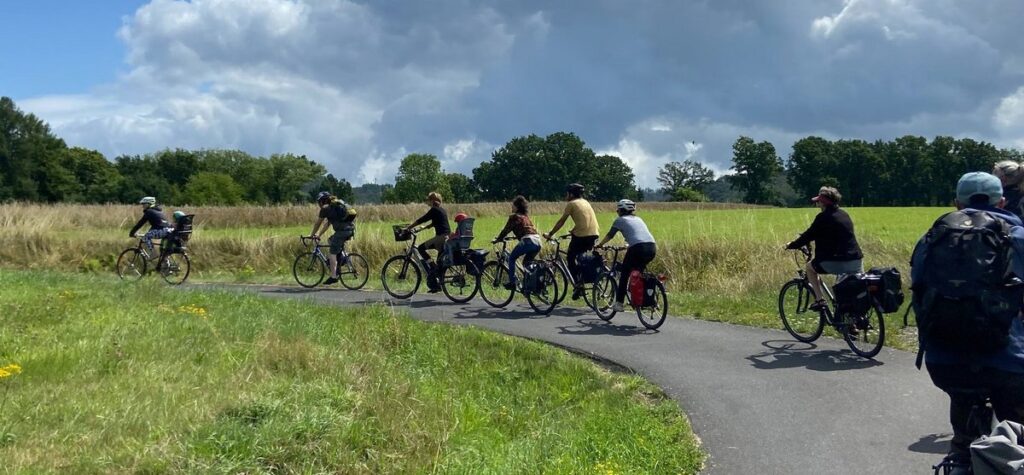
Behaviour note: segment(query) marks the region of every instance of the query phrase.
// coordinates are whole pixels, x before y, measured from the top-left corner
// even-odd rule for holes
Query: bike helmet
[[[627,199],[622,199],[617,202],[617,209],[631,212],[635,211],[636,207],[636,203],[634,201]]]
[[[456,214],[453,220],[457,223],[459,223],[464,220],[468,218],[468,215],[460,212],[461,213]]]
[[[327,201],[331,196],[330,192],[326,191],[322,191],[317,194],[316,201],[319,203],[323,203]]]
[[[139,200],[138,204],[142,204],[151,206],[155,206],[156,204],[156,198],[151,196],[147,196]]]
[[[566,192],[576,195],[581,195],[585,190],[584,186],[578,183],[573,183],[566,186]]]
[[[186,213],[182,211],[178,210],[173,213],[173,217],[175,221],[179,221],[186,216]]]

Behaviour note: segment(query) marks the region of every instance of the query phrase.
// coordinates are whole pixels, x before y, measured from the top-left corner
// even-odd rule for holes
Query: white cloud
[[[489,143],[472,138],[473,139],[460,139],[444,145],[442,155],[440,159],[443,168],[447,173],[456,172],[470,175],[472,169],[481,162],[490,159],[492,152],[497,148]]]

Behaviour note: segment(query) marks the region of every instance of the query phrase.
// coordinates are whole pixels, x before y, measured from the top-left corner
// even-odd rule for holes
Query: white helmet
[[[635,211],[636,205],[634,201],[627,199],[618,200],[617,207],[618,210],[623,210],[631,212]]]
[[[155,206],[156,204],[156,198],[151,196],[146,196],[141,199],[138,203],[141,204],[147,204],[151,206]]]

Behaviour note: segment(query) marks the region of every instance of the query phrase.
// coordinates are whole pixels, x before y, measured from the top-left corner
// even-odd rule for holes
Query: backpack
[[[983,211],[960,211],[949,213],[939,218],[918,244],[912,265],[921,266],[913,272],[918,278],[913,283],[913,303],[919,329],[919,351],[916,365],[920,368],[925,347],[936,347],[968,353],[990,353],[1005,347],[1008,342],[1010,324],[1019,312],[1024,291],[1021,282],[1012,272],[1012,248],[1010,236],[1010,224]]]
[[[337,209],[342,223],[341,228],[336,231],[342,238],[352,238],[355,234],[355,226],[354,221],[357,215],[355,208],[350,206],[341,200],[335,200],[330,203],[330,206]]]
[[[900,272],[896,268],[892,267],[885,268],[879,267],[874,267],[868,270],[868,274],[878,276],[880,281],[880,287],[877,297],[882,309],[883,313],[892,313],[897,312],[904,302],[905,298],[902,288],[902,280]]]

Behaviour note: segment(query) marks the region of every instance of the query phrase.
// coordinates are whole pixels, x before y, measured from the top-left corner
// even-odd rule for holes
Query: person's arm
[[[130,237],[135,237],[135,233],[147,222],[147,218],[144,214],[143,216],[130,231],[129,234]]]
[[[311,232],[309,236],[319,238],[320,233],[318,233],[321,227],[325,220],[323,217],[319,217],[314,224]]]
[[[433,225],[432,220],[432,215],[436,210],[432,207],[432,208],[425,213],[425,214],[405,228],[408,232],[410,230],[417,225],[430,221],[432,223],[424,227],[424,229],[431,227]]]
[[[821,227],[824,213],[819,213],[818,215],[806,231],[800,235],[797,239],[789,243],[785,248],[791,250],[798,249],[807,245],[816,240]]]
[[[552,228],[550,232],[544,234],[545,238],[551,239],[553,235],[559,231],[562,227],[569,216],[567,210],[556,223],[554,227]]]
[[[514,223],[516,219],[516,215],[510,215],[504,227],[498,234],[492,242],[496,242],[501,240],[513,229]]]
[[[614,222],[605,237],[594,247],[601,247],[613,238],[619,231]]]

